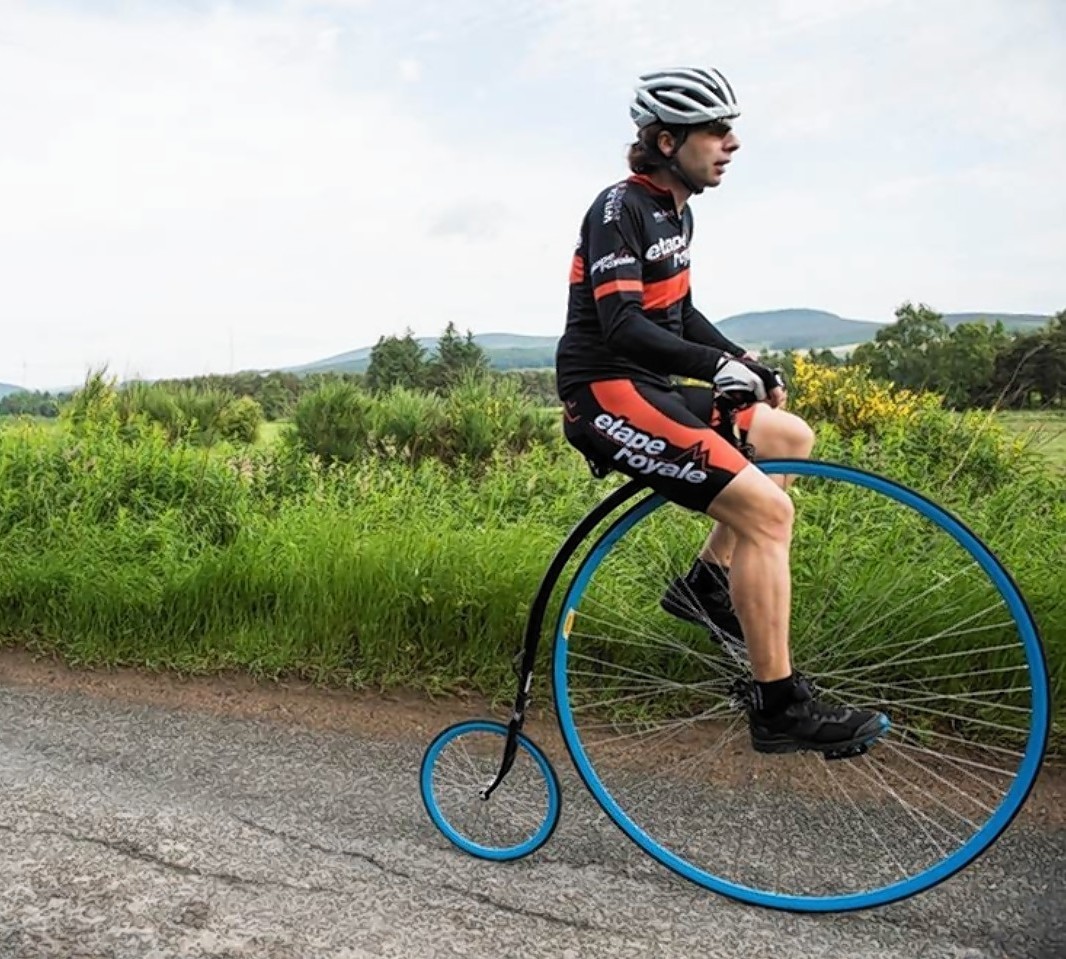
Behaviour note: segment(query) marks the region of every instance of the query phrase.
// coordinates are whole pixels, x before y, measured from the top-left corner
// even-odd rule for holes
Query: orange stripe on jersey
[[[589,389],[598,404],[616,416],[622,416],[637,430],[665,440],[673,446],[683,449],[702,449],[705,465],[737,474],[749,465],[749,461],[722,436],[709,427],[703,428],[692,427],[672,419],[645,399],[630,380],[606,380],[589,383]]]
[[[754,404],[736,412],[734,416],[734,421],[739,428],[746,431],[750,430],[757,407],[758,405]]]
[[[579,253],[575,254],[572,260],[569,279],[570,284],[581,283],[584,278],[584,263]]]
[[[594,289],[594,296],[597,301],[606,296],[616,293],[630,292],[637,293],[643,293],[644,289],[644,285],[642,281],[638,279],[629,280],[623,279],[609,282]]]
[[[643,307],[647,309],[661,309],[666,308],[682,299],[688,294],[690,285],[690,271],[686,269],[669,279],[646,284],[644,288]]]

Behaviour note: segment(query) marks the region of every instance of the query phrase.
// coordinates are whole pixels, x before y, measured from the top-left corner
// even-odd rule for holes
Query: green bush
[[[415,466],[429,457],[448,464],[486,465],[497,453],[519,454],[537,445],[557,442],[559,429],[554,417],[547,416],[523,394],[518,383],[511,379],[469,376],[457,382],[445,396],[398,386],[380,394],[368,394],[349,384],[328,384],[302,397],[294,413],[291,440],[306,451],[331,462],[354,463],[375,456]]]
[[[244,396],[233,399],[219,412],[218,429],[222,437],[235,443],[251,444],[256,441],[263,418],[263,412],[259,404],[250,397]]]
[[[375,396],[369,417],[370,427],[369,443],[372,451],[386,458],[410,464],[417,464],[428,456],[443,460],[450,428],[443,399],[436,394],[396,386],[384,393]]]
[[[304,450],[327,461],[349,463],[366,458],[371,451],[370,439],[371,435],[370,419],[373,402],[370,396],[350,383],[329,381],[316,390],[304,394],[295,406],[287,439]]]
[[[520,454],[535,445],[553,442],[559,433],[559,425],[551,418],[544,417],[539,409],[522,391],[519,383],[512,379],[467,377],[454,386],[447,397],[447,416],[450,428],[451,458],[483,463],[497,450]]]
[[[90,374],[82,388],[76,392],[66,411],[66,418],[74,430],[98,429],[111,430],[133,442],[152,424],[158,425],[172,444],[180,439],[201,446],[209,446],[224,440],[240,443],[255,442],[263,416],[259,404],[248,396],[239,397],[223,389],[201,386],[169,386],[137,382],[120,388],[101,371]]]

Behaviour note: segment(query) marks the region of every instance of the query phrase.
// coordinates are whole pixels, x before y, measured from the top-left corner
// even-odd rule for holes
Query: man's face
[[[683,169],[690,178],[706,187],[715,187],[719,185],[732,155],[741,146],[728,121],[718,121],[693,129],[687,136],[676,155]]]

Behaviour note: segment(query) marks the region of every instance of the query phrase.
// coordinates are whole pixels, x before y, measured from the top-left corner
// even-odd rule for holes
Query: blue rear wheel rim
[[[518,750],[532,759],[544,780],[547,792],[547,804],[543,820],[525,841],[507,846],[495,847],[472,841],[451,823],[438,804],[433,787],[434,769],[444,748],[460,737],[476,733],[486,733],[499,736],[501,758],[508,730],[505,724],[489,720],[470,720],[455,724],[441,731],[426,749],[423,757],[420,774],[420,792],[425,809],[433,822],[443,835],[459,849],[478,858],[495,861],[512,861],[530,855],[546,843],[557,826],[561,810],[561,792],[555,770],[541,749],[529,738],[522,733],[518,734]],[[499,794],[488,801],[506,802],[506,796]]]
[[[554,696],[561,732],[575,766],[593,796],[616,825],[647,854],[676,873],[705,888],[749,904],[797,912],[845,912],[885,905],[926,891],[966,867],[991,846],[1019,812],[1037,777],[1047,743],[1050,725],[1049,681],[1044,655],[1033,618],[1016,584],[984,543],[957,518],[919,494],[895,482],[855,468],[808,460],[777,460],[758,463],[762,472],[816,477],[862,486],[908,506],[944,531],[977,562],[993,584],[1010,611],[1024,651],[1033,697],[1026,748],[1013,781],[997,810],[966,843],[938,863],[909,878],[868,891],[826,896],[793,895],[766,891],[737,883],[695,866],[658,843],[628,816],[600,779],[586,752],[569,703],[567,618],[577,608],[593,574],[621,538],[639,522],[666,503],[660,495],[651,495],[628,509],[609,526],[579,566],[567,590],[556,627],[553,654]]]

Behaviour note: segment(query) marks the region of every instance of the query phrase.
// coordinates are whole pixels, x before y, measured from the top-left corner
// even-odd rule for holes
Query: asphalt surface
[[[737,904],[678,879],[646,858],[602,816],[560,755],[551,755],[564,783],[562,824],[544,850],[515,864],[492,864],[465,856],[443,840],[423,812],[416,782],[424,741],[315,728],[272,720],[239,718],[157,705],[139,705],[82,693],[0,685],[0,957],[7,959],[101,957],[233,957],[338,957],[641,957],[828,957],[854,959],[1049,959],[1066,956],[1066,830],[1022,816],[991,851],[954,879],[912,900],[872,911],[836,916],[792,915]]]

